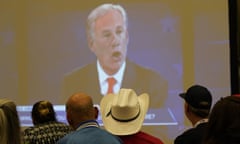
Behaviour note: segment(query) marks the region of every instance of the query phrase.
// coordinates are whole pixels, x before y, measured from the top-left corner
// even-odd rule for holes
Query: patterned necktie
[[[113,88],[116,83],[116,81],[114,77],[110,77],[108,78],[107,79],[108,85],[108,89],[107,94],[112,93],[113,93]]]

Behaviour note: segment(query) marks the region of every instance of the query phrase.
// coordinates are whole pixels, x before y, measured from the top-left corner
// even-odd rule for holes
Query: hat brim
[[[110,94],[103,97],[100,103],[100,109],[104,126],[106,130],[115,135],[128,135],[137,133],[141,128],[146,114],[148,109],[149,103],[149,98],[148,94],[145,93],[139,96],[138,97],[139,104],[140,106],[140,111],[139,116],[135,119],[131,121],[125,122],[121,122],[116,120],[110,115],[108,115],[109,112],[111,108],[111,103],[115,95],[116,96],[118,95]]]
[[[184,99],[186,98],[186,93],[180,93],[179,96]]]

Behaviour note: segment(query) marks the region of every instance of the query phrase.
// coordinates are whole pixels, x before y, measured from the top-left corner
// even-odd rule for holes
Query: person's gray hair
[[[128,23],[127,18],[127,14],[125,10],[121,5],[109,4],[103,4],[99,6],[92,10],[90,14],[88,16],[87,20],[87,24],[86,29],[87,37],[93,39],[94,37],[94,32],[93,27],[94,29],[95,22],[97,18],[104,15],[105,14],[110,10],[116,10],[120,12],[123,17],[123,18],[125,24],[125,28],[127,28]]]

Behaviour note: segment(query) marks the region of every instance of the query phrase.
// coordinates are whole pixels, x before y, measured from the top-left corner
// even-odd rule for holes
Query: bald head
[[[76,129],[79,124],[80,123],[84,121],[91,120],[95,120],[97,117],[98,113],[96,108],[94,107],[92,99],[90,96],[84,93],[75,93],[77,94],[73,94],[68,100],[66,104],[67,118],[68,121],[71,126],[75,129]]]
[[[73,110],[78,111],[82,109],[84,107],[93,107],[93,103],[91,97],[84,93],[75,93],[77,94],[73,94],[68,100],[66,106],[73,109]]]

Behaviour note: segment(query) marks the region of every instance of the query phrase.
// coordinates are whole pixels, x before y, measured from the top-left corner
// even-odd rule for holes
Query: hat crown
[[[120,90],[118,95],[114,97],[112,104],[111,111],[111,115],[115,118],[121,120],[129,120],[134,118],[138,115],[140,111],[140,107],[139,105],[137,96],[135,92],[130,89],[123,89],[125,90]]]
[[[212,100],[212,96],[210,92],[207,88],[200,85],[194,85],[192,86],[188,89],[186,93],[182,94],[179,94],[184,98],[187,103],[195,108],[202,109],[209,109],[211,108]]]
[[[128,135],[137,133],[141,128],[144,121],[145,116],[148,110],[149,102],[149,96],[146,92],[138,96],[135,92],[134,90],[130,89],[121,88],[119,92],[115,94],[108,94],[101,99],[100,106],[101,114],[103,123],[106,130],[115,135]]]

